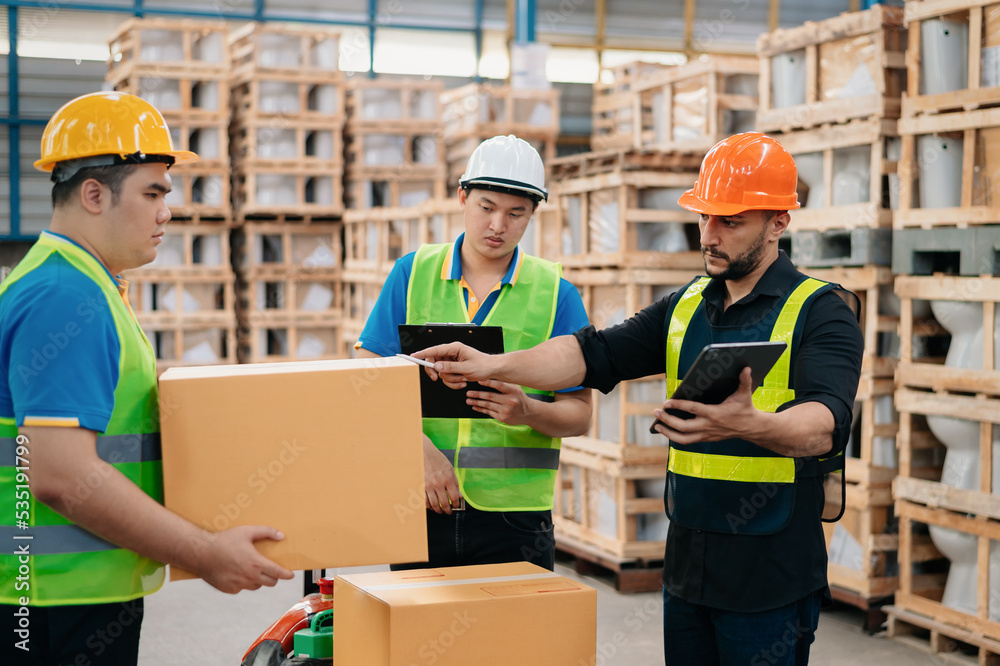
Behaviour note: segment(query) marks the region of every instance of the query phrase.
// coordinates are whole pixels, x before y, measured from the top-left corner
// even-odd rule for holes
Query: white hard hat
[[[547,200],[547,192],[544,181],[544,166],[538,153],[528,142],[513,135],[494,137],[481,143],[471,155],[464,174],[460,178],[459,184],[464,189],[475,187],[527,197],[535,201]]]

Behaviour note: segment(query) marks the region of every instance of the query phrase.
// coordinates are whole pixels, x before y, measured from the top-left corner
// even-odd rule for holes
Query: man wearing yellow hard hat
[[[777,245],[790,222],[789,210],[797,208],[795,162],[777,141],[760,133],[744,133],[721,141],[705,156],[696,185],[678,200],[681,206],[700,214],[700,241],[707,275],[649,306],[619,326],[597,332],[592,326],[523,351],[490,357],[458,344],[435,347],[416,355],[437,360],[436,371],[453,388],[487,377],[547,390],[578,385],[609,391],[621,381],[666,373],[668,399],[703,347],[711,343],[786,342],[787,348],[758,389],[753,390],[750,367],[742,370],[737,390],[720,404],[667,399],[657,411],[655,430],[670,440],[665,501],[670,523],[664,561],[664,649],[666,665],[807,664],[822,601],[829,598],[822,519],[825,477],[842,467],[862,361],[863,343],[855,312],[846,304],[857,298],[833,285],[802,275]],[[687,412],[690,418],[668,413],[667,409]]]
[[[141,98],[121,93],[105,92],[80,96],[59,109],[46,126],[36,168],[52,173],[52,223],[0,287],[0,495],[7,510],[0,520],[0,536],[6,545],[0,552],[0,603],[7,637],[0,648],[0,664],[136,664],[144,597],[163,585],[165,562],[196,573],[218,589],[231,593],[273,584],[293,574],[257,553],[254,540],[283,538],[269,527],[238,527],[212,535],[163,507],[155,356],[126,299],[127,284],[118,273],[153,261],[171,215],[164,198],[171,188],[170,165],[197,161],[195,153],[173,150],[169,129],[157,109]]]

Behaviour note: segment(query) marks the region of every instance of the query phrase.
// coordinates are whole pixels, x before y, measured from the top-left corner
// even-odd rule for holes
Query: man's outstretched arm
[[[453,343],[431,347],[415,353],[414,356],[435,362],[435,369],[426,369],[433,380],[439,377],[451,388],[463,388],[467,382],[492,379],[542,390],[558,390],[582,385],[586,372],[586,364],[578,341],[573,335],[552,338],[530,349],[495,355],[486,354],[460,343]]]

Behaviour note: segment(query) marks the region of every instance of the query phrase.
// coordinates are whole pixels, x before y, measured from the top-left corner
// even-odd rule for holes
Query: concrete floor
[[[201,581],[186,581],[166,584],[163,590],[147,598],[139,662],[141,666],[238,666],[244,652],[257,636],[300,597],[303,585],[301,573],[294,581],[281,581],[277,587],[231,595],[221,594]],[[656,593],[619,595],[606,579],[578,576],[565,566],[557,565],[558,573],[587,583],[598,590],[598,666],[643,666],[663,663],[660,595]],[[871,664],[882,666],[940,666],[941,661],[907,646],[888,640],[884,634],[869,637],[860,630],[860,611],[841,607],[822,613],[810,663],[814,666],[860,666]]]

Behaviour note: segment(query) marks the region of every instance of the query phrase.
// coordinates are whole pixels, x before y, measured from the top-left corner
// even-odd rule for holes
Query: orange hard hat
[[[748,210],[790,210],[799,208],[796,191],[797,171],[793,157],[774,139],[759,132],[748,132],[729,137],[715,145],[704,158],[695,186],[680,197],[677,203],[684,208],[701,214],[722,216],[735,215]]]

